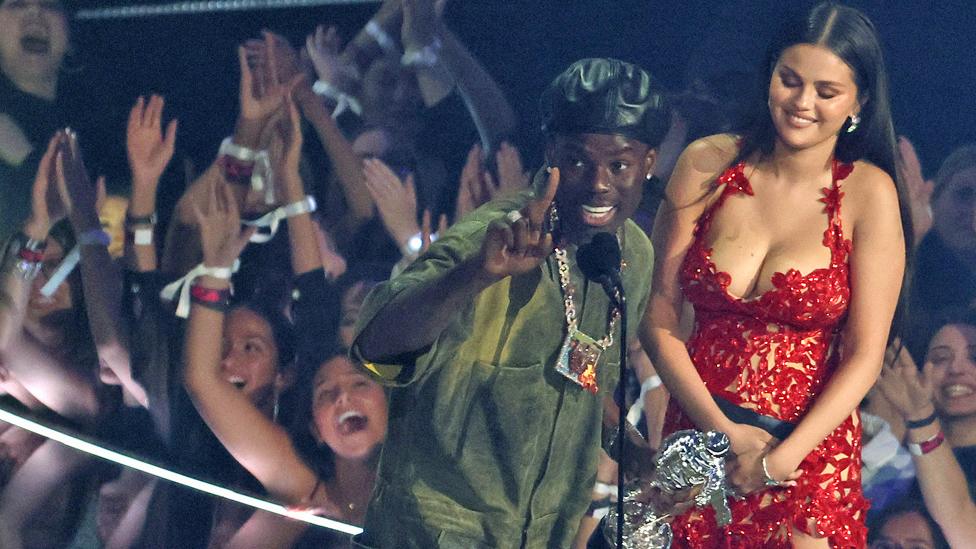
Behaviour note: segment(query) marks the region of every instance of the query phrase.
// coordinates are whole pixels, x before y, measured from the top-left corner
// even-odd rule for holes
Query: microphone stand
[[[624,479],[625,445],[627,413],[626,392],[627,385],[626,368],[628,351],[627,332],[627,320],[626,299],[622,283],[615,285],[613,299],[615,300],[621,316],[620,321],[620,341],[619,378],[618,385],[621,397],[621,401],[618,410],[617,455],[618,470],[617,479],[617,519],[616,544],[618,549],[623,549],[624,513]]]

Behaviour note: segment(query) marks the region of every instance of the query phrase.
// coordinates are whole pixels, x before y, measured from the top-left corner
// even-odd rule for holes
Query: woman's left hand
[[[801,472],[794,466],[781,462],[778,454],[774,450],[780,441],[774,437],[769,437],[764,448],[760,448],[752,445],[727,459],[726,470],[728,482],[737,495],[744,495],[767,488],[765,471],[768,471],[771,477],[780,482],[780,486],[794,486]],[[760,431],[768,437],[768,433],[756,427],[739,424],[737,430],[747,432]],[[762,468],[764,458],[766,462],[766,469]]]
[[[98,178],[95,185],[92,185],[85,166],[75,133],[65,129],[59,144],[55,162],[55,180],[60,197],[72,225],[77,232],[81,232],[100,228],[98,212],[100,202],[104,200],[105,192],[104,178]]]
[[[933,383],[932,379],[934,366],[931,362],[926,362],[922,371],[919,371],[914,361],[905,348],[896,343],[899,348],[897,355],[893,348],[889,348],[886,353],[885,365],[876,384],[880,391],[905,420],[920,420],[929,416],[934,412],[933,395]]]

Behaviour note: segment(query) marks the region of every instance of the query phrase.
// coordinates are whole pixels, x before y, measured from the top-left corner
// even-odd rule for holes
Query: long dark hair
[[[900,176],[898,149],[890,107],[887,73],[876,28],[868,17],[855,8],[824,1],[801,17],[792,18],[779,31],[767,51],[759,72],[759,89],[755,106],[742,134],[742,146],[736,161],[745,159],[757,152],[764,158],[772,153],[777,135],[769,110],[769,85],[776,65],[783,51],[797,44],[811,44],[827,48],[841,59],[852,69],[861,107],[859,123],[855,131],[848,133],[849,121],[842,127],[836,144],[835,157],[842,162],[867,161],[884,170],[895,182],[907,255],[903,287],[893,325],[898,327],[904,317],[913,256],[914,240],[908,189]]]

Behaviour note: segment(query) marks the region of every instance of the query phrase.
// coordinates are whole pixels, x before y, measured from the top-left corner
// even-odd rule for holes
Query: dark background
[[[523,122],[518,140],[529,163],[539,158],[536,101],[545,84],[572,60],[589,56],[612,56],[643,64],[671,90],[680,91],[692,77],[713,77],[731,70],[752,71],[772,33],[789,11],[806,9],[811,1],[721,1],[685,0],[668,2],[623,0],[452,0],[445,15],[449,24],[502,86]],[[297,46],[318,23],[336,23],[345,39],[351,37],[368,19],[379,3],[113,20],[75,21],[73,29],[80,54],[75,62],[82,68],[77,77],[97,96],[102,121],[117,128],[118,142],[88,145],[103,148],[111,160],[103,169],[117,180],[125,178],[123,142],[125,118],[135,96],[157,91],[167,97],[167,112],[181,120],[178,148],[201,168],[210,162],[222,138],[231,132],[236,106],[237,70],[235,44],[268,28],[284,34]],[[874,19],[886,50],[896,128],[915,142],[927,176],[934,174],[940,161],[957,145],[976,140],[973,92],[976,87],[976,4],[969,1],[851,1]],[[742,75],[724,84],[745,93],[754,88],[753,80]],[[131,2],[74,2],[76,8],[92,8],[135,3]]]

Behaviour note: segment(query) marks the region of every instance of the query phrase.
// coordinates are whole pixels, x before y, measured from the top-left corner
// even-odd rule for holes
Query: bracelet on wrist
[[[239,269],[240,261],[236,259],[231,267],[209,267],[202,263],[190,270],[187,274],[164,287],[160,293],[160,297],[164,300],[170,302],[177,301],[176,313],[179,318],[188,318],[190,309],[192,289],[195,285],[194,281],[203,276],[209,276],[219,279],[230,280],[232,275]]]
[[[373,20],[371,20],[365,25],[364,30],[385,52],[392,53],[397,52],[397,48],[396,43],[385,30],[384,30]]]
[[[915,443],[910,442],[906,444],[907,448],[912,455],[916,456],[920,456],[928,454],[935,450],[945,442],[945,436],[941,429],[940,431],[928,439]]]
[[[764,485],[767,487],[777,487],[781,485],[781,481],[779,481],[772,477],[768,470],[767,461],[768,454],[764,455],[761,461],[762,470],[764,475]]]
[[[206,307],[219,312],[226,312],[230,305],[232,294],[230,288],[218,289],[209,288],[199,284],[193,284],[190,289],[191,302]]]
[[[124,221],[125,228],[127,228],[139,225],[156,225],[158,220],[157,213],[153,212],[146,216],[133,216],[127,211]]]
[[[922,419],[916,420],[907,420],[906,418],[905,424],[906,428],[911,429],[916,429],[925,427],[930,425],[934,423],[938,418],[937,412],[933,411],[930,415]]]
[[[146,227],[142,227],[136,228],[126,227],[126,233],[131,236],[131,243],[136,246],[148,246],[153,245],[155,228],[154,226],[150,226]]]

